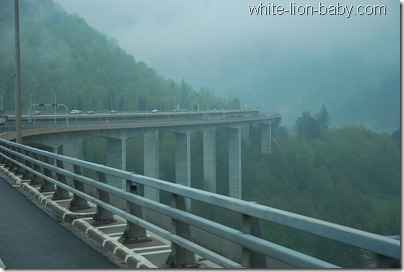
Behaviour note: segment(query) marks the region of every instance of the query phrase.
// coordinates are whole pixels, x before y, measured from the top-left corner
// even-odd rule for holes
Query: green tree
[[[299,138],[306,139],[310,139],[317,138],[319,135],[320,131],[318,123],[311,115],[308,111],[304,111],[301,118],[300,116],[296,121],[295,127]]]
[[[317,120],[320,132],[323,136],[325,134],[329,126],[329,116],[328,111],[325,105],[323,104],[320,110]]]

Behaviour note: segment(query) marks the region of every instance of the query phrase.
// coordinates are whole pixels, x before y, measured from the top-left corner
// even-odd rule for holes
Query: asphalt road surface
[[[114,269],[118,268],[117,266],[84,242],[31,202],[25,195],[14,188],[7,182],[0,177],[0,259],[4,264],[7,269]]]

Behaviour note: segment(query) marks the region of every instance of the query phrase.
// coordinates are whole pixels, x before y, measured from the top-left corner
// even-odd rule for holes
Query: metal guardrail
[[[253,267],[251,256],[266,256],[299,268],[336,268],[337,266],[276,244],[257,236],[250,231],[252,225],[258,220],[276,223],[350,245],[358,247],[395,259],[400,259],[400,242],[394,239],[295,214],[254,203],[228,197],[124,171],[101,165],[56,154],[0,139],[0,161],[12,169],[23,172],[24,176],[30,176],[31,180],[42,179],[42,188],[56,188],[55,195],[62,195],[68,192],[73,194],[72,206],[86,205],[87,200],[97,205],[97,212],[94,218],[100,220],[108,220],[113,215],[117,215],[125,219],[135,228],[146,229],[172,242],[172,246],[179,247],[184,250],[175,250],[177,255],[195,253],[223,267],[234,268]],[[186,198],[233,211],[243,219],[243,231],[226,226],[188,212],[185,204]],[[237,262],[215,252],[205,246],[185,237],[189,236],[189,226],[199,229],[242,247],[243,261]],[[166,205],[106,184],[106,177],[113,177],[127,181],[128,187],[140,185],[151,187],[170,194],[172,201],[172,206]],[[164,228],[143,219],[139,208],[151,210],[157,213],[171,218],[173,228]],[[112,195],[126,201],[131,208],[126,211],[111,203],[108,198]],[[98,196],[93,196],[84,190],[84,185],[95,189]],[[98,178],[92,178],[82,173],[90,171],[94,172]],[[73,185],[67,184],[66,179],[73,180]],[[74,171],[67,170],[66,165],[72,166]],[[181,258],[184,256],[175,256]]]

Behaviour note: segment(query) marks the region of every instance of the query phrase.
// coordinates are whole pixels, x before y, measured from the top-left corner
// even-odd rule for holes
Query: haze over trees
[[[399,75],[393,73],[378,84],[356,93],[345,90],[338,94],[344,96],[343,101],[333,106],[332,112],[329,104],[315,106],[320,110],[313,115],[306,109],[298,108],[301,115],[294,118],[293,126],[279,128],[278,135],[273,137],[273,153],[264,155],[260,153],[260,134],[257,126],[250,129],[251,143],[242,142],[242,162],[243,198],[273,207],[388,236],[400,233],[401,228],[400,197],[401,184],[400,129],[391,133],[377,133],[364,126],[349,126],[333,127],[335,119],[348,119],[354,108],[358,115],[374,121],[376,126],[392,118],[395,125],[399,119]],[[172,111],[178,103],[182,109],[192,109],[196,103],[203,108],[240,108],[240,100],[230,93],[225,97],[217,97],[212,89],[206,88],[196,91],[184,80],[177,82],[164,78],[142,61],[138,61],[119,47],[117,42],[98,32],[76,15],[69,15],[48,0],[20,1],[22,78],[23,109],[27,109],[32,100],[37,103],[54,103],[55,96],[58,103],[64,103],[71,109],[103,111],[115,110],[150,111],[155,108]],[[5,109],[13,111],[14,107],[14,34],[13,0],[0,0],[0,93],[4,98]],[[351,266],[363,261],[349,259],[348,253],[335,255],[337,246],[310,237],[302,236],[277,226],[267,226],[264,231],[273,241],[297,249],[305,245],[304,252]],[[226,129],[217,129],[217,170],[218,192],[226,195],[228,191],[228,150]],[[160,133],[160,178],[169,181],[175,181],[174,164],[174,139],[172,134]],[[143,174],[143,141],[141,136],[127,140],[127,170]],[[84,138],[84,159],[105,164],[106,154],[106,139]],[[201,156],[192,156],[192,185],[197,188],[203,188],[203,173]],[[191,154],[202,154],[202,133],[194,133],[191,139]],[[262,90],[247,95],[262,96]],[[296,75],[296,65],[289,63],[292,70]],[[331,113],[340,109],[338,117]],[[350,108],[349,112],[344,113],[344,106]],[[362,105],[357,102],[366,98]],[[227,220],[226,216],[217,220]],[[292,92],[288,96],[297,95]]]
[[[119,47],[117,42],[98,32],[87,24],[84,20],[76,15],[69,15],[50,0],[20,1],[20,17],[22,92],[22,108],[27,109],[31,102],[40,103],[54,103],[56,96],[56,102],[64,104],[70,109],[102,111],[113,110],[149,111],[156,109],[172,111],[178,105],[183,109],[193,109],[197,103],[204,109],[209,108],[239,108],[238,98],[218,98],[211,89],[201,89],[198,93],[184,80],[177,82],[164,78],[143,62],[138,61]],[[3,97],[6,110],[14,109],[14,40],[14,1],[0,1],[0,26],[2,31],[0,39],[0,93]]]

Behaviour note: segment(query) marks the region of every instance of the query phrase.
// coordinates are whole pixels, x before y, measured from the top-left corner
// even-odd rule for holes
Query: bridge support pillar
[[[255,252],[243,247],[242,252],[242,265],[247,268],[259,268],[263,269],[267,268],[266,257],[262,254]],[[251,217],[248,215],[242,214],[242,231],[245,233],[250,234],[257,237],[262,237],[261,224],[259,219],[255,217]],[[257,202],[252,202],[255,203]]]
[[[229,133],[229,196],[235,198],[241,199],[242,194],[241,189],[241,128],[230,128]]]
[[[156,129],[150,130],[145,131],[144,136],[144,175],[150,177],[159,178],[159,131]],[[159,201],[159,189],[152,188],[145,186],[144,189],[144,197],[155,201]]]
[[[261,153],[266,154],[268,154],[272,152],[272,144],[271,146],[272,138],[272,134],[271,129],[272,131],[272,125],[270,124],[268,125],[262,125],[261,128]]]
[[[176,178],[176,183],[190,187],[191,187],[191,166],[190,137],[190,133],[175,133],[175,156]],[[186,211],[190,211],[190,204],[191,204],[189,199],[187,199],[185,205]]]
[[[117,169],[126,170],[126,139],[107,138],[107,165],[110,167],[116,168]],[[124,180],[118,178],[112,177],[108,177],[108,184],[114,186],[118,188],[123,189],[126,187],[125,182]]]
[[[82,138],[80,137],[71,137],[73,138],[69,140],[63,144],[63,155],[74,158],[78,159],[82,159]],[[73,166],[69,165],[65,165],[65,169],[66,169],[70,171],[74,171]]]
[[[246,126],[243,126],[241,131],[242,135],[242,139],[247,143],[249,144],[250,142],[250,132],[249,130],[250,126],[248,125],[244,125]]]
[[[216,128],[212,127],[203,129],[203,156],[204,178],[204,189],[207,191],[216,193],[217,188],[216,187]]]

